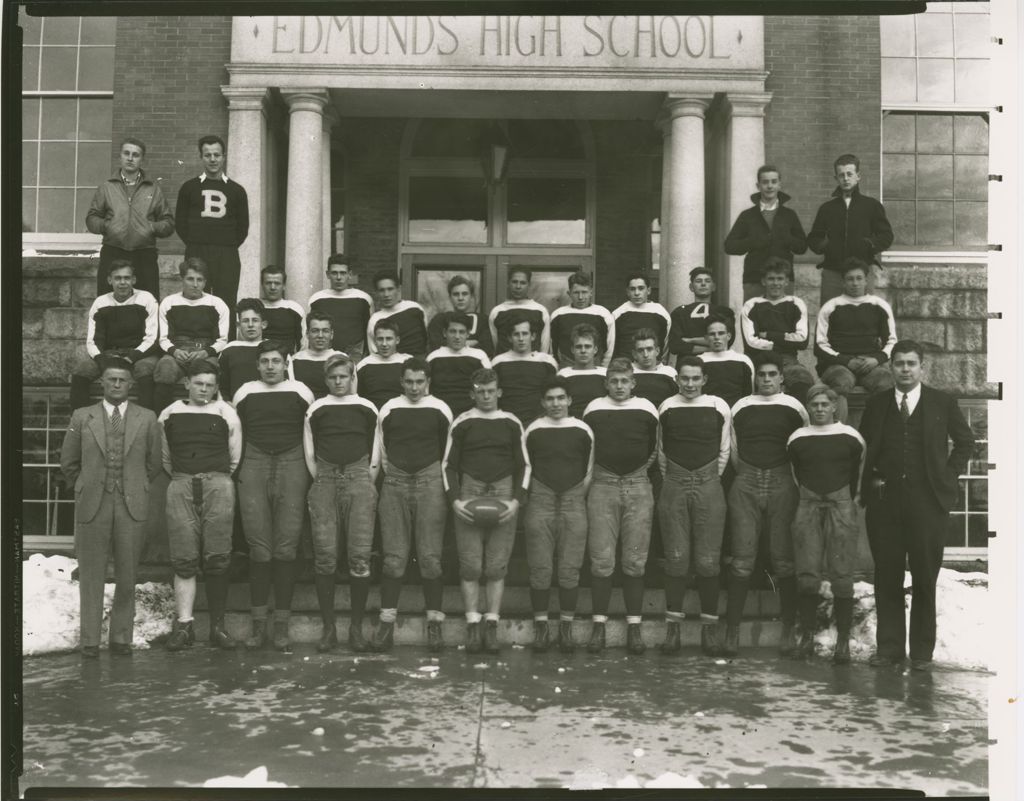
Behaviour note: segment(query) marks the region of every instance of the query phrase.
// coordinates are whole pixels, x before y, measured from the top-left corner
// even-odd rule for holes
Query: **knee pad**
[[[484,578],[488,581],[504,579],[507,573],[507,564],[499,566],[485,569],[484,572]]]
[[[319,558],[321,559],[314,558],[314,568],[316,573],[322,575],[332,575],[336,572],[337,566],[337,559]]]
[[[400,558],[394,555],[388,554],[384,556],[382,568],[383,575],[389,578],[399,579],[403,577],[406,571],[407,561]],[[425,576],[421,569],[421,575]]]
[[[186,579],[194,578],[198,572],[198,559],[192,559],[188,560],[173,560],[171,565],[176,576]]]
[[[720,565],[718,559],[699,559],[695,561],[694,570],[697,576],[707,578],[717,576],[720,570]]]
[[[355,578],[368,578],[370,575],[370,567],[368,561],[361,559],[351,559],[348,563],[349,571],[350,575]]]
[[[230,555],[226,553],[208,554],[204,561],[204,572],[208,575],[222,575],[227,572],[230,565]]]
[[[440,560],[435,557],[429,557],[418,561],[420,573],[422,578],[428,580],[432,580],[440,578],[442,574],[442,569]]]
[[[482,573],[481,569],[479,565],[471,565],[460,562],[459,571],[460,580],[467,581],[479,581]]]
[[[578,568],[567,568],[558,570],[558,586],[563,589],[573,589],[579,586],[579,582],[580,572]]]
[[[529,579],[531,588],[536,589],[546,589],[550,587],[552,582],[553,572],[550,568],[531,568],[529,571]]]
[[[671,560],[667,558],[664,564],[664,574],[669,577],[678,578],[685,577],[687,573],[686,565],[681,560]]]
[[[644,576],[645,570],[644,571],[645,566],[643,563],[633,562],[628,562],[624,561],[622,565],[622,571],[625,576],[637,578]]]

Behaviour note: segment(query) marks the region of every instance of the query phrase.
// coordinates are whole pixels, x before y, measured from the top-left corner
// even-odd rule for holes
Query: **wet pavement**
[[[76,654],[24,660],[24,789],[31,786],[194,786],[226,774],[241,776],[262,765],[272,780],[294,786],[613,787],[622,781],[638,786],[671,772],[707,787],[909,787],[937,795],[986,793],[988,673],[936,670],[932,675],[779,660],[765,648],[723,665],[696,655],[628,657],[619,649],[600,656],[545,654],[507,648],[497,657],[472,656],[453,649],[434,660],[420,647],[399,647],[390,655],[317,654],[302,646],[293,654],[239,652],[224,654],[199,645],[187,652],[137,651],[132,659],[109,657],[83,663]]]

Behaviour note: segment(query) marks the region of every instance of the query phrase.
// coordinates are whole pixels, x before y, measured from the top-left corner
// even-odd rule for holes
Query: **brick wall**
[[[195,142],[202,134],[213,133],[227,139],[227,106],[219,87],[229,81],[225,65],[230,59],[231,17],[198,17],[163,16],[159,17],[118,17],[116,36],[112,157],[116,158],[120,137],[136,136],[147,144],[145,171],[158,182],[173,208],[180,184],[202,170]],[[177,235],[160,242],[161,252],[183,253],[184,247]],[[227,171],[229,175],[231,165],[229,156]]]
[[[596,302],[613,309],[625,300],[625,278],[629,273],[649,266],[648,245],[652,212],[657,213],[660,208],[661,135],[650,121],[602,121],[591,123],[595,141],[597,178],[595,262],[596,282]]]
[[[368,291],[372,286],[372,274],[379,270],[392,270],[396,268],[398,249],[398,212],[400,148],[406,120],[379,118],[348,118],[343,120],[333,134],[341,141],[346,161],[346,250],[359,269],[361,287]]]
[[[795,199],[789,203],[809,230],[817,208],[835,188],[832,164],[837,155],[850,152],[861,158],[861,191],[877,198],[879,191],[881,122],[879,28],[877,16],[765,16],[765,62],[769,75],[765,88],[774,94],[766,112],[765,144],[766,160],[781,168],[784,190]],[[749,177],[753,192],[755,176]]]

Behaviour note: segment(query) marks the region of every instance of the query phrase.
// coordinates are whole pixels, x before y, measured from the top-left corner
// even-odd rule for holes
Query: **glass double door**
[[[593,275],[592,257],[561,254],[545,255],[484,254],[435,254],[405,254],[402,258],[403,296],[414,299],[426,308],[429,316],[451,309],[447,290],[448,280],[459,275],[468,278],[474,286],[477,302],[477,310],[486,313],[507,298],[506,286],[509,274],[517,268],[531,270],[530,297],[544,305],[550,311],[568,303],[567,278],[581,269]]]

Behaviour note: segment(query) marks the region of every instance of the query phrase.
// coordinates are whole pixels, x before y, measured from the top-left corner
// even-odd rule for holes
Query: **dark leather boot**
[[[641,624],[637,623],[631,623],[627,625],[627,653],[634,655],[642,655],[646,650],[646,646],[642,637]]]
[[[739,626],[726,625],[725,641],[721,648],[721,655],[732,658],[738,657],[739,651]]]
[[[394,638],[394,622],[390,622],[380,621],[373,637],[371,648],[374,652],[389,652],[393,646]]]
[[[723,655],[723,647],[719,637],[718,627],[717,624],[706,624],[701,626],[701,650],[706,656],[717,657]]]
[[[498,641],[497,624],[497,620],[486,620],[483,632],[483,647],[484,651],[490,654],[497,654],[500,650],[500,646]]]
[[[532,650],[536,653],[543,653],[547,652],[550,646],[550,634],[547,620],[539,621],[534,620],[534,640],[532,644]]]
[[[444,647],[444,643],[442,629],[442,623],[439,621],[427,621],[427,639],[428,651],[431,653],[440,653]]]
[[[192,621],[182,623],[176,620],[173,625],[172,632],[167,641],[166,648],[169,651],[179,651],[190,647],[195,643],[195,638]]]
[[[573,626],[572,621],[564,620],[559,622],[559,649],[562,654],[570,654],[574,653],[576,645],[573,638]]]
[[[227,631],[225,625],[223,616],[211,620],[209,636],[209,643],[218,648],[224,650],[233,650],[238,647],[238,643]]]
[[[483,648],[480,629],[480,622],[472,622],[467,624],[467,630],[466,653],[480,653]]]
[[[840,665],[848,664],[850,660],[849,640],[853,614],[853,598],[834,598],[834,611],[837,629],[837,640],[833,655],[833,664]]]
[[[592,626],[591,634],[588,642],[587,649],[589,653],[597,654],[602,653],[606,645],[606,626],[604,622],[594,622]]]
[[[369,650],[370,645],[364,636],[362,630],[362,620],[350,622],[348,634],[348,647],[354,652],[359,653],[363,653]]]
[[[252,620],[252,632],[250,636],[245,642],[245,647],[249,649],[258,649],[265,648],[268,642],[267,620],[264,618],[256,618]]]
[[[665,641],[660,646],[659,650],[662,654],[669,655],[676,654],[681,650],[680,633],[680,626],[679,622],[671,620],[667,622]]]
[[[338,645],[337,630],[335,624],[328,624],[324,623],[322,630],[322,635],[315,649],[320,653],[324,653],[331,652],[337,649]]]

